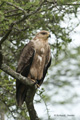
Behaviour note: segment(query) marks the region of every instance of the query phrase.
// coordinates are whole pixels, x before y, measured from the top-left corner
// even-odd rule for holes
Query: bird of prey
[[[47,31],[43,30],[39,32],[38,32],[35,36],[29,43],[25,45],[22,51],[19,59],[18,66],[16,70],[16,72],[17,72],[33,81],[35,81],[35,84],[36,82],[39,87],[42,83],[44,79],[48,69],[51,63],[51,58],[50,47],[48,43],[48,38],[50,37],[50,33]],[[19,81],[20,80],[16,80],[16,95],[17,103],[20,107],[22,105],[25,100],[26,95],[28,88],[28,86],[27,86]]]

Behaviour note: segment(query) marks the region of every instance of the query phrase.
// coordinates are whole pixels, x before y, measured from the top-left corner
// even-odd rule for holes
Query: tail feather
[[[17,89],[16,92],[16,98],[18,106],[21,106],[25,100],[26,96],[26,94],[27,90],[25,85],[21,83],[20,83],[18,87],[15,89]]]

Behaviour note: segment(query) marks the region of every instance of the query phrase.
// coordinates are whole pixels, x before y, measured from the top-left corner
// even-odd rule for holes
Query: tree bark
[[[27,93],[26,99],[26,103],[28,110],[30,118],[30,120],[40,120],[38,117],[34,107],[33,101],[36,90],[34,86],[30,88]]]

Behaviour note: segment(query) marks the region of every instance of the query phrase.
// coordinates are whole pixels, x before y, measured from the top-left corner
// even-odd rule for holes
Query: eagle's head
[[[36,38],[39,39],[46,40],[44,41],[48,40],[49,36],[50,38],[50,32],[43,30],[41,31],[36,34]]]

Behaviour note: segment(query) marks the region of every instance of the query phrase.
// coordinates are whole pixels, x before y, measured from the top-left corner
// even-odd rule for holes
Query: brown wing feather
[[[24,47],[20,56],[19,63],[18,61],[18,66],[16,71],[19,73],[23,73],[24,69],[30,64],[30,59],[33,57],[35,50],[33,42],[29,42],[26,46],[25,44],[25,47]]]
[[[20,56],[19,63],[18,61],[18,66],[16,70],[16,72],[20,73],[24,76],[27,77],[29,73],[30,68],[34,57],[35,51],[34,45],[33,42],[29,42],[26,46],[25,44],[25,47],[24,47]],[[21,106],[24,101],[26,96],[26,92],[28,87],[23,84],[18,80],[16,80],[16,97],[18,105]]]

